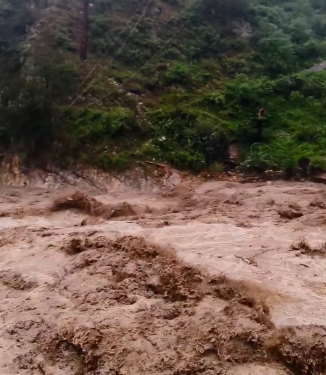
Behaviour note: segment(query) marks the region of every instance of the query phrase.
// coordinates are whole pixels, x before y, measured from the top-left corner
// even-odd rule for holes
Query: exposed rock
[[[290,219],[292,219],[298,218],[304,215],[303,214],[301,211],[296,211],[292,209],[288,208],[290,209],[280,210],[279,209],[278,214],[283,218]]]

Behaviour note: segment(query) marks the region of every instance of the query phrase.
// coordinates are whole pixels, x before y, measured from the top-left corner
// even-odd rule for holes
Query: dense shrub
[[[295,171],[301,158],[309,159],[311,167],[325,168],[326,133],[326,71],[321,71],[314,65],[326,60],[326,10],[324,0],[198,0],[191,2],[180,0],[158,0],[144,8],[138,1],[103,0],[95,1],[91,9],[89,24],[89,61],[79,65],[77,47],[80,42],[80,2],[57,0],[57,11],[70,9],[74,17],[59,17],[51,30],[52,22],[47,22],[51,32],[39,32],[39,14],[52,14],[53,8],[44,9],[46,2],[3,0],[0,5],[0,69],[1,75],[0,110],[0,144],[1,152],[22,150],[32,158],[47,152],[60,159],[95,164],[105,169],[125,169],[136,159],[162,160],[179,168],[197,171],[202,169],[223,170],[222,163],[228,163],[228,145],[235,140],[239,145],[244,168],[259,170],[270,168]],[[265,112],[260,119],[258,114],[263,107]]]

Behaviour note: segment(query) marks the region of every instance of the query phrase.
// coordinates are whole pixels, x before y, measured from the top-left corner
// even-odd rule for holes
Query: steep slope
[[[26,63],[12,71],[5,71],[6,85],[1,95],[2,103],[0,114],[3,126],[1,142],[4,150],[20,151],[30,158],[42,156],[42,161],[93,163],[105,169],[126,168],[133,162],[141,160],[165,161],[177,167],[197,171],[208,168],[213,172],[221,170],[224,164],[230,165],[228,148],[233,142],[239,146],[241,166],[245,169],[282,169],[292,173],[300,166],[308,164],[316,168],[325,168],[325,118],[324,103],[326,76],[324,71],[310,72],[309,68],[326,57],[326,7],[321,0],[297,0],[290,2],[279,0],[200,0],[196,1],[164,0],[132,1],[96,0],[91,3],[89,26],[89,59],[81,65],[78,60],[78,48],[81,32],[81,2],[75,1],[68,4],[53,0],[46,4],[38,3],[28,8],[32,19],[24,18],[28,49]],[[14,0],[7,0],[15,15],[23,13]],[[263,116],[259,118],[258,113],[264,107]],[[3,59],[13,59],[9,53]],[[13,49],[6,44],[8,52]]]

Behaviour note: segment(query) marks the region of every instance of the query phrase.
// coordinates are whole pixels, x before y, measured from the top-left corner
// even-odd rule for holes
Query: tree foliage
[[[146,8],[131,0],[126,0],[123,5],[117,0],[94,0],[90,15],[89,40],[90,61],[80,65],[78,61],[80,2],[75,0],[68,3],[62,0],[3,0],[0,5],[0,66],[1,78],[0,101],[0,152],[24,152],[31,160],[46,154],[56,160],[91,163],[104,168],[126,168],[130,162],[139,159],[151,159],[167,161],[177,167],[196,171],[228,163],[228,146],[235,141],[240,145],[242,162],[241,167],[249,170],[271,168],[286,170],[296,170],[301,159],[306,157],[314,168],[326,168],[326,113],[326,70],[317,64],[326,60],[326,6],[323,0],[198,0],[191,2],[180,0],[153,0]],[[265,108],[264,116],[258,119],[258,111]]]

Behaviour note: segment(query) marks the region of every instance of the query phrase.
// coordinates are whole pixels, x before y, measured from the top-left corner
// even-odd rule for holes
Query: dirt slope
[[[241,184],[224,182],[209,182],[192,189],[183,184],[154,193],[132,191],[100,195],[95,190],[61,191],[26,188],[3,188],[0,197],[0,317],[0,373],[4,375],[22,374],[43,375],[179,374],[271,375],[296,374],[309,375],[326,373],[325,315],[326,303],[326,234],[325,189],[323,185],[308,183]]]

